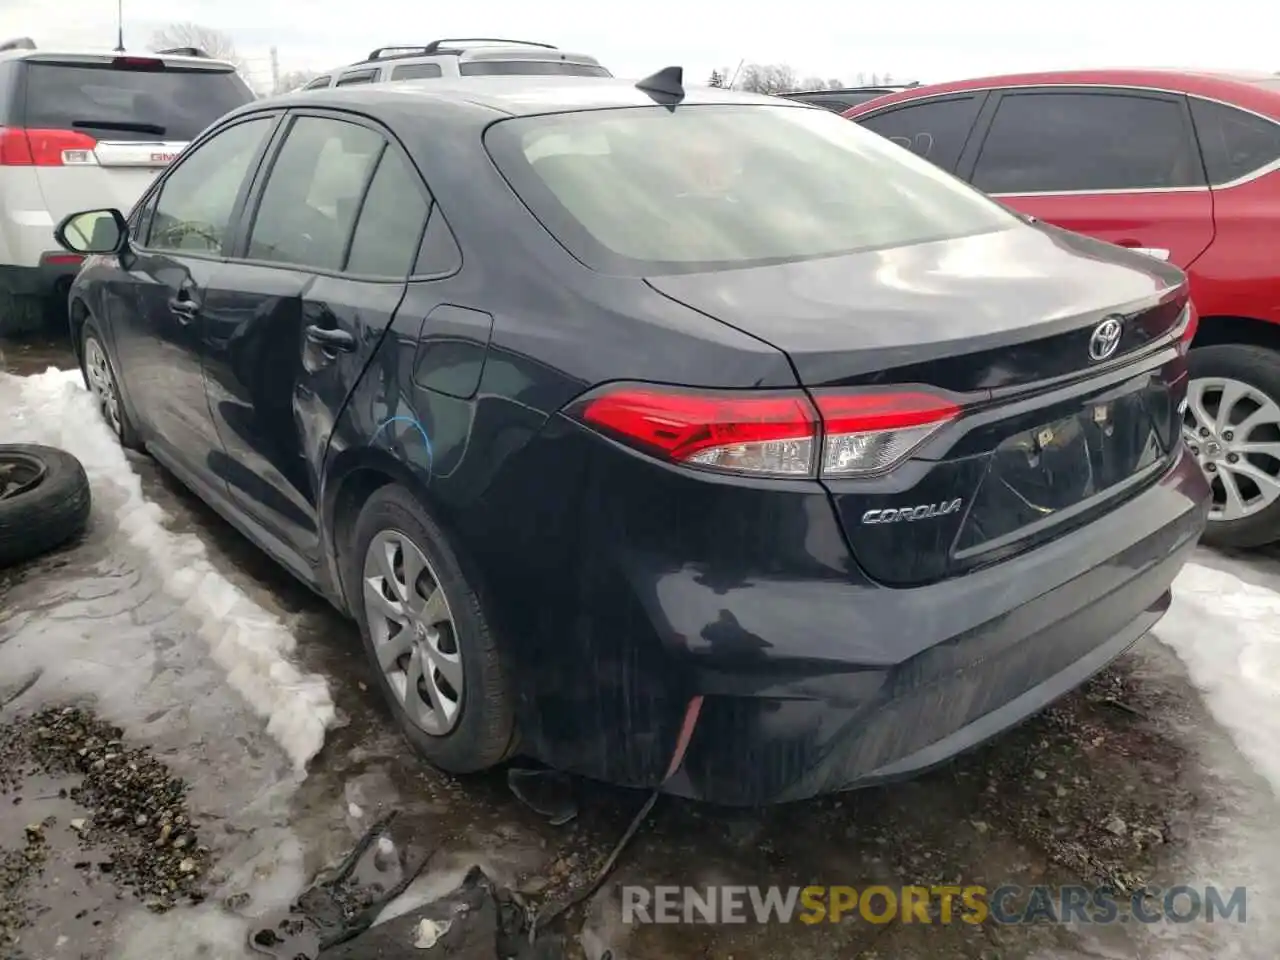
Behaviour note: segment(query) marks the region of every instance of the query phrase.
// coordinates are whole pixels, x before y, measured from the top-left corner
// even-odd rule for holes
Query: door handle
[[[180,323],[189,325],[195,318],[199,311],[199,304],[194,300],[187,297],[178,296],[170,299],[168,305],[171,311]]]
[[[313,325],[305,327],[304,333],[307,339],[323,348],[329,352],[337,351],[350,352],[356,348],[356,339],[351,333],[340,329],[328,329]]]

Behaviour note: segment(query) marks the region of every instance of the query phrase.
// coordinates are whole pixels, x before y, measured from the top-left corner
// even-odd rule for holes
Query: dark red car
[[[1206,542],[1252,547],[1280,539],[1280,75],[1153,70],[1093,70],[1000,76],[913,88],[857,105],[842,114],[903,145],[1014,208],[1050,223],[1166,259],[1188,272],[1201,323],[1191,356],[1191,378],[1185,418],[1187,440],[1209,476],[1215,497]]]

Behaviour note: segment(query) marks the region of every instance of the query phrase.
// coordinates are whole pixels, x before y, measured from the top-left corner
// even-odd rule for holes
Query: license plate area
[[[1171,451],[1170,431],[1171,403],[1167,390],[1150,387],[1140,390],[1085,399],[1074,411],[1009,435],[989,455],[988,467],[975,495],[973,505],[955,543],[954,553],[970,556],[996,541],[1003,545],[1024,528],[1044,529],[1059,512],[1079,517],[1074,507],[1125,486],[1127,481],[1167,459]]]

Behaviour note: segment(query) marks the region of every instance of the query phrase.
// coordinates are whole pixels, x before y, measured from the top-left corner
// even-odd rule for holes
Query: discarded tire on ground
[[[84,468],[74,456],[58,448],[28,444],[0,444],[0,567],[17,563],[48,552],[81,534],[87,525],[91,502],[89,483]]]

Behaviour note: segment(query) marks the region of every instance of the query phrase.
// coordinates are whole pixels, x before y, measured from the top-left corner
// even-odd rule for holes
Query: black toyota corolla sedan
[[[1031,715],[1111,661],[1156,623],[1206,520],[1207,486],[1179,431],[1194,313],[1181,272],[1155,260],[1019,217],[901,148],[818,107],[712,89],[684,90],[674,69],[635,84],[611,79],[481,78],[327,89],[256,102],[225,117],[193,143],[129,213],[90,210],[59,225],[60,242],[90,256],[71,293],[71,319],[87,382],[122,444],[145,449],[290,571],[356,620],[389,707],[420,754],[448,771],[478,771],[517,753],[592,777],[735,805],[790,800],[900,777],[938,763]]]

